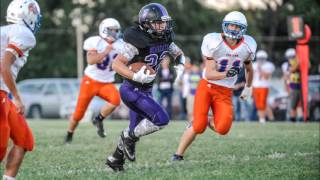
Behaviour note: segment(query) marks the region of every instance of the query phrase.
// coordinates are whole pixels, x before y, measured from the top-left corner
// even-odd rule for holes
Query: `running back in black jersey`
[[[158,68],[160,65],[165,56],[169,56],[169,48],[172,42],[172,34],[169,38],[159,39],[152,38],[149,34],[142,30],[138,27],[130,27],[125,30],[123,40],[126,42],[131,44],[137,48],[139,53],[138,55],[134,56],[132,60],[128,63],[129,65],[136,62],[143,62],[149,65],[150,66],[157,72]],[[152,86],[153,82],[150,82],[152,83],[142,85],[145,87],[149,87]],[[141,85],[140,83],[129,80],[129,81],[134,83],[135,84],[142,86]]]

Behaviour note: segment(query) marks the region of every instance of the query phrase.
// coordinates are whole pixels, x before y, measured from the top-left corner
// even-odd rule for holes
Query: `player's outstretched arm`
[[[112,45],[108,45],[104,51],[100,53],[99,53],[95,50],[91,50],[87,51],[87,63],[91,65],[95,64],[102,63],[104,59],[110,52],[113,48]]]
[[[15,62],[16,58],[14,54],[8,51],[6,51],[2,60],[0,70],[1,68],[1,74],[5,83],[9,89],[14,98],[15,102],[17,108],[19,113],[23,114],[25,109],[19,94],[17,89],[16,86],[15,79],[14,81],[13,76],[11,72],[11,67],[14,62]]]
[[[205,73],[205,77],[209,80],[218,80],[222,79],[226,77],[226,72],[220,72],[216,70],[216,61],[214,59],[206,57],[207,56],[203,56],[205,63],[206,72]]]
[[[246,83],[247,81],[246,85],[247,87],[251,87],[253,78],[253,69],[252,62],[250,59],[249,61],[245,61],[244,66],[245,64],[246,72],[247,72],[246,79]]]

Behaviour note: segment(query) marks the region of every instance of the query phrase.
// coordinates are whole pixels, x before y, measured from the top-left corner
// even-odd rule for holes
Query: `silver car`
[[[26,108],[25,115],[29,118],[59,118],[59,111],[61,106],[66,103],[76,99],[78,92],[79,82],[77,79],[55,78],[45,78],[41,79],[32,79],[20,81],[17,85],[24,104]]]

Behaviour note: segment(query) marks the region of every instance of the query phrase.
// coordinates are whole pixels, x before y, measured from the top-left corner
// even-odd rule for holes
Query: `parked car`
[[[21,96],[26,108],[25,115],[29,118],[56,118],[60,117],[59,114],[60,107],[64,104],[71,101],[77,97],[78,91],[79,81],[76,79],[54,78],[45,78],[41,79],[31,79],[20,81],[17,86],[20,92]]]
[[[83,120],[87,121],[93,119],[94,116],[98,115],[102,106],[105,105],[106,101],[98,97],[94,97],[91,101],[83,118]],[[68,119],[70,118],[75,109],[77,101],[77,97],[70,101],[65,103],[60,106],[59,114],[61,118]],[[129,111],[127,107],[121,101],[121,103],[115,110],[108,118],[115,119],[128,119],[129,115]],[[119,90],[120,85],[121,84],[116,84],[116,86]],[[77,87],[78,89],[80,88],[78,87]]]

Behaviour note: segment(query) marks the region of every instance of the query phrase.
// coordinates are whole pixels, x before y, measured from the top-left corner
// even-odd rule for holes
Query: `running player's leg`
[[[26,151],[32,151],[34,146],[34,140],[32,132],[23,116],[17,112],[15,105],[11,102],[10,103],[10,108],[8,116],[8,120],[10,129],[10,137],[12,140],[14,144],[9,153],[7,159],[6,168],[4,174],[7,176],[11,177],[15,177],[17,174],[21,165]]]
[[[215,86],[215,91],[214,100],[212,101],[213,113],[214,119],[213,117],[214,124],[214,131],[221,135],[224,135],[228,133],[231,127],[233,119],[233,113],[232,94],[232,90],[224,87],[217,86],[216,88]]]
[[[73,134],[79,123],[79,122],[83,117],[85,113],[90,102],[94,96],[96,91],[97,87],[95,87],[94,82],[89,77],[85,76],[84,76],[81,83],[80,90],[75,111],[71,117],[70,119],[68,128],[67,133],[65,137],[65,143],[70,143],[72,140]]]
[[[104,131],[103,121],[107,116],[111,114],[120,103],[120,96],[119,92],[116,87],[111,83],[109,83],[104,85],[100,88],[97,95],[98,96],[108,102],[101,108],[101,109],[99,114],[95,117],[94,118],[92,122],[97,128],[97,132],[100,137],[106,137],[105,130]]]
[[[207,126],[208,118],[208,112],[211,105],[211,100],[212,98],[210,93],[210,89],[207,85],[209,83],[205,80],[201,80],[199,83],[196,93],[194,103],[194,110],[193,121],[192,125],[187,128],[183,134],[180,140],[180,142],[177,150],[175,154],[173,155],[172,160],[182,160],[184,154],[186,150],[189,146],[194,140],[197,134],[200,134],[204,132]]]
[[[7,93],[3,92],[5,91],[0,91],[0,131],[0,163],[5,157],[7,148],[10,135],[10,130],[8,120],[8,115],[10,106],[9,105],[9,101]]]

